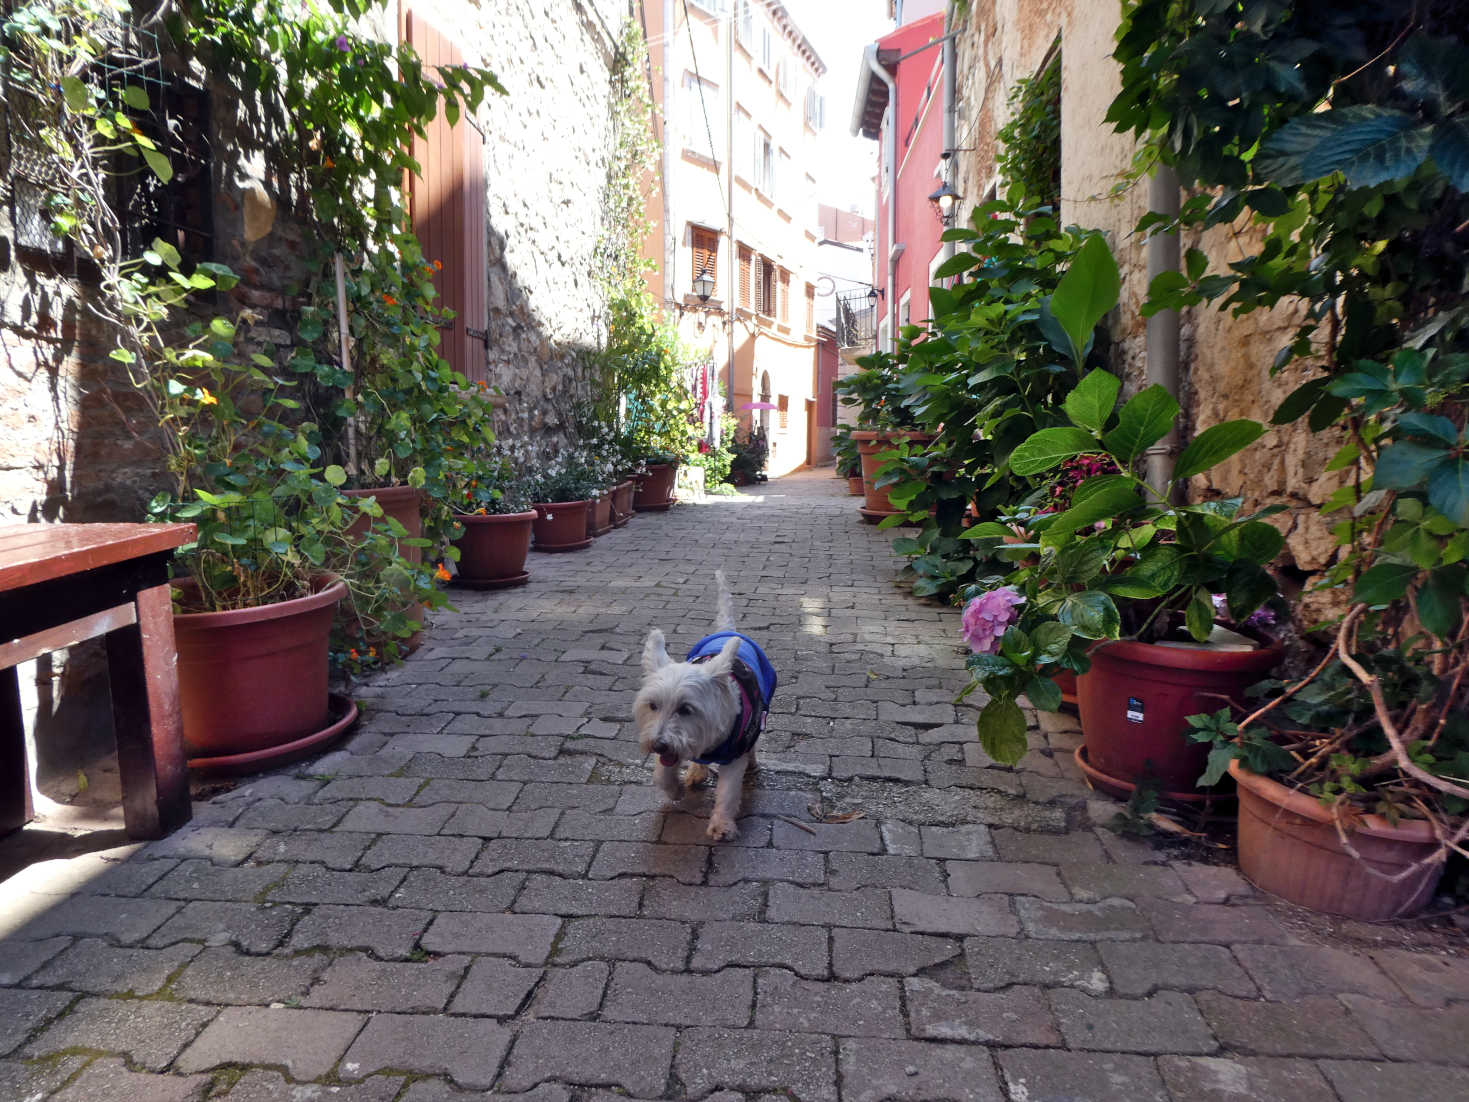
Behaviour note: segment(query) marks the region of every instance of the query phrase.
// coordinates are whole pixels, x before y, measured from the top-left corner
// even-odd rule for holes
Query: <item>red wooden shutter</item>
[[[706,272],[718,284],[717,258],[718,248],[718,237],[717,232],[694,225],[691,229],[691,245],[693,257],[691,281],[702,272]]]
[[[409,181],[409,213],[427,263],[443,265],[433,276],[441,306],[456,316],[441,329],[440,355],[472,382],[487,381],[487,318],[486,199],[483,158],[483,139],[470,120],[462,117],[451,127],[441,109],[439,115],[426,129],[426,138],[415,138],[412,153],[421,171]],[[433,77],[432,66],[463,65],[465,59],[453,43],[418,12],[409,11],[406,17],[407,38]]]
[[[749,248],[741,246],[739,250],[739,303],[742,307],[751,308],[753,254]]]

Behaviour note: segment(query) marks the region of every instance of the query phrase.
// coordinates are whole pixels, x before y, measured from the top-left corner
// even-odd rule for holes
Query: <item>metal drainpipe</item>
[[[872,72],[887,85],[889,97],[888,112],[889,116],[888,125],[892,140],[889,142],[887,175],[889,182],[887,212],[888,278],[886,290],[890,342],[896,343],[897,299],[895,292],[897,257],[895,250],[895,214],[897,194],[898,92],[895,80],[878,61],[875,47],[868,47],[864,56]]]
[[[1180,320],[1177,310],[1163,310],[1147,319],[1145,344],[1146,378],[1148,383],[1161,385],[1177,399],[1180,387]],[[1149,285],[1162,272],[1179,270],[1180,246],[1176,232],[1150,232],[1146,248],[1146,268]],[[1179,445],[1176,425],[1163,439],[1146,451],[1146,482],[1159,493],[1170,484],[1174,456]],[[1176,171],[1170,166],[1160,165],[1149,180],[1149,208],[1176,219],[1180,208],[1180,188]]]
[[[726,410],[733,412],[735,391],[735,329],[737,298],[738,258],[735,237],[734,196],[734,135],[736,119],[734,82],[734,45],[736,11],[733,18],[721,28],[726,40],[727,174],[727,185],[725,195],[727,206],[727,289],[728,303],[726,318],[728,393],[727,406],[721,408],[721,415]],[[721,429],[717,417],[713,433],[716,445],[720,442]]]
[[[945,24],[945,41],[942,49],[943,83],[943,146],[945,153],[944,166],[950,186],[955,186],[954,178],[957,174],[955,122],[956,68],[956,45],[953,37],[955,9],[953,0],[946,3]],[[943,244],[942,253],[945,261],[955,255],[955,243],[950,241]],[[958,212],[956,208],[954,222],[958,222]]]

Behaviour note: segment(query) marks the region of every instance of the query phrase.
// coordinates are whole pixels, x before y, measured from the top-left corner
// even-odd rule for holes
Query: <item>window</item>
[[[898,319],[897,319],[900,332],[902,328],[910,324],[911,316],[910,310],[911,306],[911,290],[904,293],[899,302]]]
[[[719,87],[686,71],[683,81],[683,95],[685,111],[684,148],[708,159],[719,160],[717,149],[724,130]]]
[[[769,135],[762,130],[757,132],[755,139],[756,159],[756,187],[769,197],[774,198],[777,180],[776,175],[776,152]]]
[[[689,0],[696,6],[716,15],[725,13],[728,9],[728,0]]]
[[[718,272],[717,268],[719,239],[717,231],[703,227],[690,225],[690,242],[692,257],[690,273],[690,287],[701,272],[707,273],[709,277],[715,280],[716,294],[718,285]]]
[[[813,130],[820,130],[824,128],[824,114],[825,106],[824,97],[818,94],[814,86],[807,89],[805,100],[805,124]]]
[[[761,28],[759,62],[759,68],[768,74],[773,71],[774,47],[774,40],[770,26],[765,24]]]
[[[781,269],[779,273],[778,286],[778,311],[779,321],[789,324],[790,275],[789,271]]]
[[[754,259],[752,251],[749,247],[741,245],[739,249],[739,305],[747,309],[752,308],[752,294]]]
[[[757,283],[758,295],[757,309],[762,316],[773,317],[776,307],[775,297],[776,279],[776,267],[769,259],[762,256],[758,261]]]
[[[776,65],[776,82],[779,93],[788,101],[794,101],[796,85],[796,62],[794,58],[787,56],[778,61]]]
[[[777,397],[777,407],[778,429],[783,432],[788,430],[789,418],[789,396],[782,394]]]
[[[806,320],[806,332],[810,334],[815,332],[815,287],[810,283],[805,283]]]
[[[753,8],[752,0],[736,0],[736,8],[735,25],[737,40],[748,49],[752,46],[754,39],[754,31]]]

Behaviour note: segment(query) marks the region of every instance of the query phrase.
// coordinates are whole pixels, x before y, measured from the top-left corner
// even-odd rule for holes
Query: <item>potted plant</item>
[[[841,425],[834,431],[832,439],[837,477],[846,479],[849,493],[854,496],[864,495],[860,454],[856,443],[852,438],[852,428],[848,425]]]
[[[583,549],[591,545],[590,522],[594,497],[601,492],[598,481],[579,458],[573,454],[559,457],[551,461],[534,481],[532,507],[538,516],[533,524],[534,550],[550,552],[565,552]]]
[[[538,515],[529,503],[524,478],[517,472],[514,456],[523,456],[524,449],[499,442],[476,451],[464,465],[461,475],[450,482],[462,504],[454,516],[462,531],[452,541],[458,555],[454,583],[471,589],[498,589],[522,585],[530,579],[525,565],[532,539],[532,527]],[[466,481],[463,473],[473,473]]]
[[[1175,505],[1177,485],[1244,449],[1265,431],[1256,421],[1230,421],[1205,429],[1177,457],[1168,484],[1154,488],[1131,472],[1135,462],[1170,430],[1178,413],[1177,402],[1160,386],[1149,387],[1115,410],[1121,381],[1099,369],[1084,377],[1062,405],[1072,424],[1038,430],[1011,453],[1010,468],[1021,475],[1040,475],[1077,455],[1105,456],[1116,472],[1092,474],[1074,487],[1067,510],[1030,517],[1031,543],[1008,543],[1014,532],[1001,522],[982,522],[965,535],[989,543],[994,555],[1020,562],[1014,571],[979,582],[968,595],[963,627],[971,648],[970,669],[992,699],[979,716],[979,738],[993,758],[1012,762],[1025,752],[1024,719],[1014,701],[1023,692],[1036,707],[1055,710],[1062,693],[1049,675],[1058,670],[1076,671],[1083,738],[1077,761],[1100,788],[1123,793],[1147,779],[1177,799],[1196,798],[1192,785],[1203,770],[1204,749],[1185,737],[1186,717],[1223,698],[1235,697],[1280,661],[1280,645],[1244,625],[1277,592],[1276,581],[1264,567],[1279,553],[1284,537],[1265,519],[1277,509],[1241,516],[1238,499]],[[1235,629],[1218,624],[1217,593]]]
[[[738,485],[749,485],[766,481],[765,467],[768,457],[768,441],[764,430],[756,425],[736,430],[731,447],[732,454],[730,473],[731,481]]]
[[[681,457],[671,452],[654,452],[645,457],[645,468],[637,479],[634,500],[634,510],[641,512],[667,511],[676,503],[675,490]]]
[[[857,360],[864,369],[833,384],[843,404],[859,406],[858,427],[849,437],[857,445],[865,500],[859,511],[865,520],[873,524],[902,512],[889,502],[881,469],[897,443],[911,443],[921,446],[935,437],[920,427],[915,413],[905,405],[896,361],[892,355],[880,352]]]

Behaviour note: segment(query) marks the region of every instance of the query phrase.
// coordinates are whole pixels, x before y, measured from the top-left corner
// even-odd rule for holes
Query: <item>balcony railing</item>
[[[855,291],[840,292],[837,296],[836,324],[839,348],[872,347],[875,341],[877,312],[876,305],[869,297],[869,291]]]

